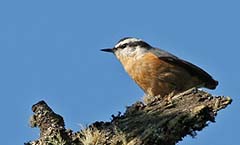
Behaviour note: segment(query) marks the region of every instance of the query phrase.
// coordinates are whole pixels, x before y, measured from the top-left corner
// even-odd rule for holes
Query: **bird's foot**
[[[144,98],[142,99],[144,104],[151,104],[155,102],[157,102],[161,100],[162,100],[162,99],[161,95],[153,96],[151,96],[146,94],[142,97]]]

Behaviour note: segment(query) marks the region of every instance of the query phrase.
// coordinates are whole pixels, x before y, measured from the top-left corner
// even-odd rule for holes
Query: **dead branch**
[[[53,112],[43,100],[32,106],[34,114],[31,118],[30,121],[31,126],[40,128],[40,139],[26,143],[26,145],[105,145],[174,145],[185,136],[188,135],[195,136],[197,131],[201,130],[208,125],[208,121],[213,123],[218,111],[224,108],[231,103],[231,98],[222,96],[214,97],[210,94],[206,92],[193,89],[188,91],[173,97],[169,101],[162,100],[158,97],[152,98],[146,98],[147,102],[148,103],[138,102],[128,107],[123,115],[119,114],[116,116],[112,116],[111,122],[96,122],[81,131],[75,133],[70,130],[65,130],[63,118],[59,115]]]

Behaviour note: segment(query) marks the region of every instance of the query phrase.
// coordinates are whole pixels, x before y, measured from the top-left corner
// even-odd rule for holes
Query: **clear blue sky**
[[[32,114],[31,105],[43,99],[58,113],[65,118],[66,127],[76,130],[80,129],[80,124],[90,124],[97,120],[109,121],[111,114],[116,114],[125,110],[125,106],[130,105],[142,97],[143,93],[124,71],[121,65],[112,55],[100,52],[100,48],[111,47],[122,37],[131,36],[142,38],[154,46],[160,47],[205,69],[217,79],[220,83],[217,89],[209,92],[218,95],[231,96],[234,101],[231,106],[219,113],[216,119],[217,123],[210,123],[209,127],[198,133],[196,138],[187,137],[177,145],[239,145],[240,115],[239,87],[240,61],[239,55],[240,51],[240,28],[239,9],[240,3],[236,0],[203,0],[199,1],[185,0],[154,1],[124,0],[116,2],[109,0],[96,1],[90,0],[86,1],[74,0],[65,1],[61,0],[11,0],[5,1],[1,0],[0,5],[0,92],[1,99],[0,112],[1,116],[0,127],[1,144],[8,145],[17,145],[38,138],[39,129],[31,129],[28,125],[29,118]]]

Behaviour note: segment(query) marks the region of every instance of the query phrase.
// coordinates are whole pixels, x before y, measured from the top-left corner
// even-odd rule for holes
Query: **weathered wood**
[[[33,112],[35,113],[31,118],[30,122],[32,127],[36,127],[40,128],[41,134],[40,138],[38,140],[26,143],[30,145],[44,145],[49,143],[59,145],[59,144],[68,145],[150,145],[174,145],[184,137],[184,136],[189,135],[195,136],[197,131],[201,130],[208,125],[208,121],[213,122],[218,111],[224,108],[231,103],[231,99],[228,97],[221,97],[223,96],[214,97],[209,93],[195,89],[192,89],[176,96],[171,97],[167,100],[161,100],[160,97],[150,98],[145,98],[147,103],[138,102],[128,107],[123,115],[112,116],[111,122],[96,122],[81,131],[74,133],[70,130],[66,130],[64,127],[64,122],[62,117],[54,113],[43,100],[33,106]]]

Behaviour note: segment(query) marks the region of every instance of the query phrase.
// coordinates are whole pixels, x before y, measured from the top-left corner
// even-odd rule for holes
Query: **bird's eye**
[[[127,46],[127,45],[128,44],[124,44],[119,47],[123,49]]]

